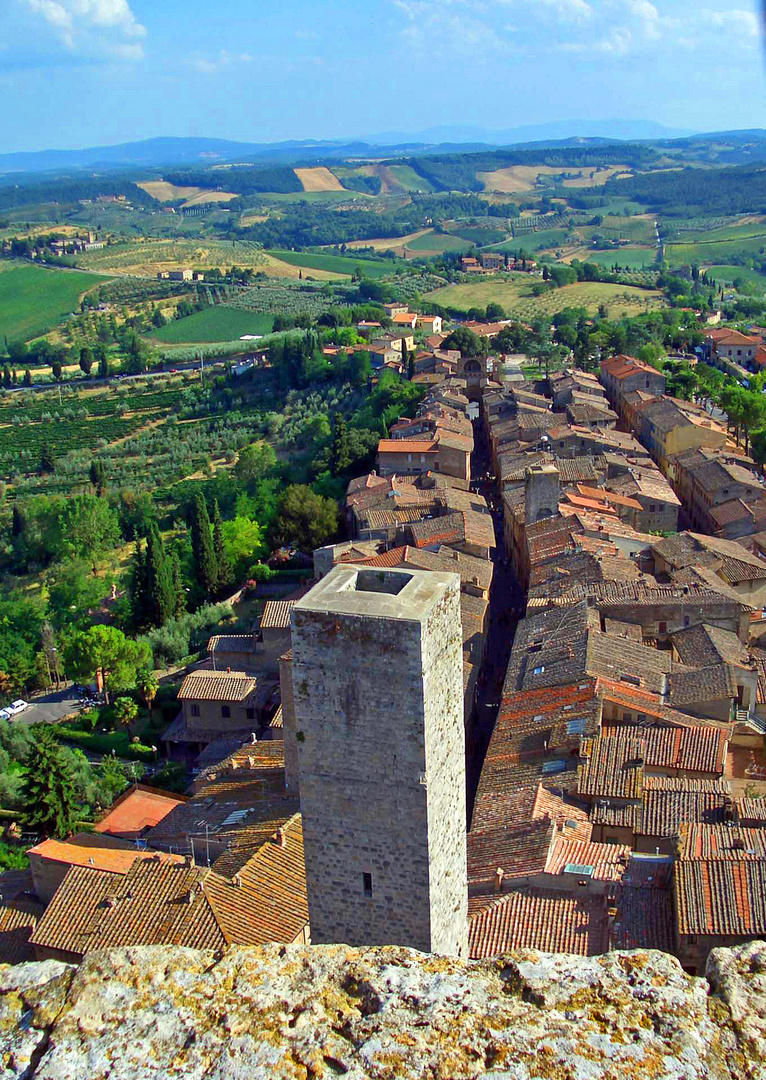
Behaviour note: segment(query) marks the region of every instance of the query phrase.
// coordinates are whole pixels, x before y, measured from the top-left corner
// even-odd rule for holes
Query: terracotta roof
[[[495,548],[494,524],[491,515],[474,511],[457,511],[445,515],[412,523],[410,529],[415,547],[420,548],[442,544],[446,545],[465,542],[489,548]]]
[[[740,824],[747,827],[759,827],[766,824],[766,799],[760,798],[744,798],[734,799],[734,802],[737,819]]]
[[[124,835],[140,835],[148,828],[155,826],[175,807],[187,801],[187,796],[179,796],[140,784],[133,784],[111,806],[94,826],[96,832],[119,836]]]
[[[43,913],[43,905],[28,899],[17,899],[0,904],[0,964],[16,964],[36,960],[34,948],[29,942],[39,919]]]
[[[228,944],[250,945],[293,941],[308,921],[302,834],[299,814],[283,827],[283,844],[278,837],[268,839],[232,880],[211,869],[150,859],[137,863],[124,878],[113,874],[97,874],[85,867],[70,868],[32,937],[35,944],[81,955],[94,949],[143,944],[173,944],[197,948],[221,948]]]
[[[241,671],[229,672],[206,670],[196,670],[186,676],[178,693],[178,700],[226,702],[243,702],[257,689],[256,679]]]
[[[645,764],[650,767],[680,769],[691,772],[699,772],[719,775],[723,772],[730,733],[730,726],[702,725],[691,720],[687,726],[668,726],[661,723],[646,724],[639,727],[604,725],[602,729],[603,736],[602,741],[607,741],[611,738],[624,739],[626,731],[641,735]]]
[[[725,806],[731,802],[730,784],[720,780],[690,779],[675,777],[658,777],[646,776],[644,781],[643,808],[640,826],[636,831],[646,836],[677,837],[683,824],[696,822],[710,824],[723,823]]]
[[[108,835],[82,833],[74,835],[64,842],[54,839],[45,840],[29,850],[29,855],[72,866],[87,867],[120,875],[126,874],[136,861],[156,856],[164,862],[176,863],[184,861],[182,856],[140,850],[130,843]]]
[[[667,700],[670,705],[678,707],[702,702],[737,699],[737,686],[729,664],[715,663],[710,665],[685,671],[673,671],[667,677]]]
[[[612,738],[600,737],[594,740],[584,740],[581,752],[587,761],[578,768],[578,791],[581,796],[592,797],[609,797],[625,799],[640,799],[643,783],[643,769],[645,758],[645,745],[643,740],[626,734],[621,734]]]
[[[741,862],[731,860],[689,861],[682,860],[677,863],[674,878],[678,932],[683,935],[726,937],[763,936],[766,932],[766,858],[755,861]]]
[[[675,631],[670,636],[673,646],[683,664],[696,667],[702,667],[712,664],[729,663],[746,667],[750,667],[748,651],[734,632],[725,630],[715,626],[702,623]]]
[[[255,653],[257,648],[254,638],[252,634],[244,634],[240,635],[216,635],[211,637],[207,644],[207,651],[211,653],[216,652],[223,653],[227,652],[240,653]]]
[[[554,837],[554,824],[546,817],[518,822],[499,823],[482,828],[472,828],[468,834],[468,883],[475,885],[492,885],[497,867],[502,869],[506,879],[530,876],[544,872]]]
[[[667,889],[652,887],[631,887],[625,883],[630,876],[632,868],[640,860],[632,858],[617,899],[617,917],[612,928],[612,939],[613,947],[625,949],[658,949],[671,953],[675,952],[675,932],[671,897]],[[648,869],[654,874],[663,866],[659,863],[645,860]]]
[[[630,856],[630,847],[625,845],[561,839],[556,839],[550,853],[546,867],[546,873],[554,875],[573,875],[581,877],[586,876],[590,879],[614,882],[621,880]],[[589,872],[584,872],[587,867]]]
[[[623,506],[627,508],[641,510],[643,509],[640,503],[636,500],[605,489],[591,488],[581,483],[577,487],[580,495],[590,499],[603,500],[608,502],[616,506]]]
[[[469,922],[469,954],[471,958],[480,959],[498,956],[511,950],[532,948],[547,952],[586,955],[597,955],[608,951],[608,942],[603,907],[597,898],[589,896],[568,895],[550,890],[523,890],[500,898],[476,914]]]
[[[383,439],[379,441],[377,450],[378,454],[385,453],[434,453],[438,451],[438,443],[434,441],[400,440],[387,440]]]
[[[290,629],[291,624],[290,619],[295,600],[285,600],[281,601],[266,601],[260,622],[260,629]]]

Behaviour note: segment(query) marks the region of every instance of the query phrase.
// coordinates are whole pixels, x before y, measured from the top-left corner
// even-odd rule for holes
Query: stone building
[[[293,608],[293,687],[312,942],[320,943],[397,944],[440,953],[467,955],[466,812],[460,600],[460,579],[458,574],[412,570],[406,571],[338,565]]]
[[[546,464],[532,467],[526,470],[525,499],[526,523],[532,524],[545,518],[557,515],[560,496],[560,477],[558,469],[552,464]]]

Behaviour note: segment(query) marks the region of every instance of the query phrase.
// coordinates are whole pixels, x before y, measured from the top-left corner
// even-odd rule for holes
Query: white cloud
[[[568,18],[578,20],[584,20],[592,18],[594,13],[592,7],[584,0],[540,0],[543,6],[554,9],[561,18]]]
[[[245,64],[252,63],[255,58],[247,53],[231,53],[226,50],[222,49],[216,57],[193,57],[187,62],[199,72],[206,74],[213,74],[236,64]]]
[[[502,35],[515,30],[501,22],[499,8],[507,4],[507,0],[391,0],[392,6],[401,13],[406,21],[398,29],[410,49],[432,56],[436,53],[450,53],[474,58],[516,50]],[[565,3],[584,3],[586,0],[559,0]]]
[[[716,10],[702,9],[697,14],[695,18],[700,20],[703,24],[712,28],[724,30],[740,34],[749,35],[754,38],[760,36],[762,29],[762,23],[754,11],[738,9],[728,10]],[[751,42],[744,42],[744,44],[751,44]]]
[[[68,49],[74,52],[130,60],[142,59],[143,47],[141,41],[146,35],[146,28],[138,22],[127,0],[21,0],[31,13],[41,17],[54,31]]]

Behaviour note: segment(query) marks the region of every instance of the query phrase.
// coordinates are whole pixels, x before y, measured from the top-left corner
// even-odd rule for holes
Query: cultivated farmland
[[[297,168],[293,170],[306,191],[312,192],[341,191],[345,190],[338,179],[327,167],[315,167],[313,168]]]
[[[152,332],[152,338],[160,342],[170,344],[188,344],[226,342],[235,340],[245,335],[262,335],[270,333],[273,328],[273,316],[224,306],[207,307],[185,318],[171,321],[167,325]]]
[[[427,294],[427,300],[466,312],[473,307],[484,307],[491,302],[499,303],[511,317],[528,320],[551,315],[568,307],[584,307],[592,314],[597,312],[599,305],[604,304],[612,317],[624,315],[633,316],[664,305],[664,299],[658,291],[617,284],[582,282],[547,291],[537,297],[531,292],[540,279],[520,276],[505,280],[489,280],[473,283],[447,286]]]
[[[357,268],[361,268],[364,276],[371,278],[379,278],[392,273],[394,268],[391,262],[386,260],[357,259],[321,253],[282,251],[268,251],[269,255],[292,266],[312,271],[318,270],[328,272],[334,275],[352,275]]]
[[[571,168],[539,165],[519,165],[488,172],[477,172],[478,179],[484,184],[485,190],[508,193],[533,191],[539,177],[571,177],[563,180],[563,187],[588,187],[601,186],[614,176],[626,172],[626,168],[622,166]]]
[[[402,253],[404,246],[408,247],[419,238],[431,233],[432,229],[423,229],[415,232],[397,237],[389,237],[368,239],[353,241],[347,244],[347,249],[368,248],[378,251],[392,250],[398,254]]]
[[[181,199],[188,199],[201,193],[206,189],[196,186],[178,186],[163,180],[139,182],[137,185],[153,198],[161,202],[169,202]]]
[[[16,268],[0,275],[0,339],[7,337],[9,341],[28,341],[47,332],[57,325],[67,315],[78,308],[80,297],[92,287],[104,283],[105,279],[97,275],[73,271],[56,270],[33,266]]]

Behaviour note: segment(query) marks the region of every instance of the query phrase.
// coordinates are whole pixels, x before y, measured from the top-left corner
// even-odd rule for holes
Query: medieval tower
[[[426,951],[467,956],[466,794],[459,578],[457,574],[337,566],[294,606],[292,620],[294,706],[312,943],[399,944]]]
[[[555,465],[545,464],[527,468],[525,475],[525,518],[527,526],[548,517],[557,516],[560,497],[560,477],[559,472]]]

